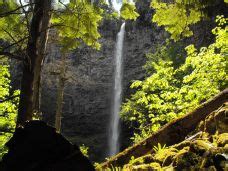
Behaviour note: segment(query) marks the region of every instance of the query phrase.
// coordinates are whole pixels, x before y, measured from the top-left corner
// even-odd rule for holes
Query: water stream
[[[123,48],[125,29],[125,23],[123,23],[119,32],[117,36],[117,39],[115,53],[115,73],[114,82],[113,105],[112,109],[110,127],[109,146],[109,156],[112,156],[118,153],[119,151],[119,126],[120,116],[119,118],[120,107],[122,100],[122,77],[123,73],[122,60]]]

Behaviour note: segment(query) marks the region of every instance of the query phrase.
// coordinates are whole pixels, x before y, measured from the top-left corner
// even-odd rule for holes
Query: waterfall
[[[120,116],[119,118],[120,107],[122,100],[122,74],[123,76],[122,69],[122,55],[124,39],[125,29],[125,23],[123,23],[119,32],[117,36],[117,39],[115,53],[115,76],[114,83],[113,104],[111,116],[110,128],[109,147],[109,156],[115,155],[115,154],[119,152],[119,126]]]

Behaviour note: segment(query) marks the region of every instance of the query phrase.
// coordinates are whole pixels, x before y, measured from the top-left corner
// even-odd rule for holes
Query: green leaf
[[[125,20],[136,20],[139,15],[136,11],[136,8],[134,4],[129,4],[131,3],[124,2],[121,8],[120,12],[120,16]]]

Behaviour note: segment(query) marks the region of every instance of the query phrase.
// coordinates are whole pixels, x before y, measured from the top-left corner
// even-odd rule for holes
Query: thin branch
[[[2,48],[3,50],[3,51],[8,49],[9,48],[13,47],[13,46],[18,44],[19,43],[23,42],[24,40],[28,39],[29,36],[27,36],[23,38],[7,46]]]
[[[20,60],[24,60],[24,58],[18,55],[13,54],[9,52],[0,51],[0,56],[5,56],[15,59]]]
[[[15,43],[16,41],[13,36],[12,34],[11,36],[11,33],[4,29],[2,29]]]
[[[15,96],[11,96],[3,100],[0,100],[0,104],[1,103],[12,100],[18,97],[20,97],[20,95],[13,95]]]
[[[30,27],[29,23],[29,19],[28,14],[29,12],[24,9],[24,6],[22,9],[25,15],[26,23],[27,29],[29,33],[30,30],[29,25]],[[22,2],[23,1],[19,0],[21,6],[22,6]]]
[[[24,5],[17,8],[13,10],[1,13],[0,14],[0,18],[5,17],[9,15],[15,14],[19,14],[19,13],[15,11],[21,10],[20,9],[31,5],[32,4],[36,4],[34,3],[30,3],[25,5]],[[21,12],[20,14],[22,14]]]
[[[69,9],[67,5],[66,5],[62,2],[61,1],[61,0],[58,1],[58,2],[63,5],[66,9]]]

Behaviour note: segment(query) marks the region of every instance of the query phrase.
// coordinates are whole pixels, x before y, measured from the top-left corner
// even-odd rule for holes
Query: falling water
[[[109,145],[109,156],[115,155],[115,154],[119,152],[119,123],[120,119],[119,116],[120,108],[122,97],[121,98],[122,90],[122,55],[124,39],[125,29],[125,23],[123,23],[119,32],[117,36],[117,40],[115,52],[115,76],[114,85],[113,106],[111,116],[110,130]]]

